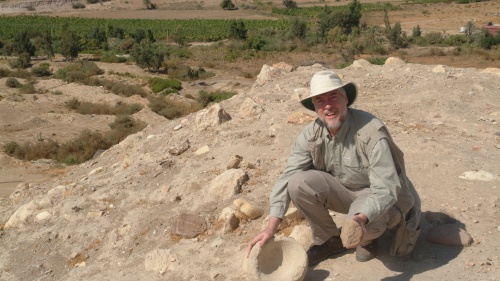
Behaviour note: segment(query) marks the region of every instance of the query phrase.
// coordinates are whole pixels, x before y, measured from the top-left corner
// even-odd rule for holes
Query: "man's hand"
[[[281,221],[281,219],[276,217],[271,217],[270,219],[267,227],[253,239],[249,242],[247,249],[247,258],[249,257],[251,250],[256,243],[260,241],[259,246],[263,247],[266,242],[271,238],[273,237],[277,230]]]
[[[362,230],[362,236],[360,242],[363,241],[364,237],[366,233],[366,230],[365,225],[368,221],[368,219],[366,215],[362,213],[358,213],[360,214],[356,214],[353,218],[353,220],[357,222],[360,226]],[[357,246],[359,246],[358,244]]]

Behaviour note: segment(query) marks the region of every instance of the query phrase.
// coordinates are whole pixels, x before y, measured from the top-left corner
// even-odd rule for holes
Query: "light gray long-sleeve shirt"
[[[371,188],[372,194],[358,212],[366,215],[370,221],[375,221],[385,213],[397,200],[401,185],[391,153],[389,142],[384,138],[380,139],[374,145],[370,155],[366,155],[370,163],[368,169],[363,165],[363,161],[356,148],[356,136],[358,132],[354,131],[351,108],[349,109],[346,120],[335,137],[331,137],[326,128],[322,126],[318,135],[318,125],[313,122],[306,126],[296,139],[295,145],[289,157],[287,166],[282,174],[275,183],[270,196],[270,216],[282,218],[288,209],[290,198],[287,191],[287,185],[290,178],[297,172],[312,169],[316,169],[326,171],[339,180],[341,184],[348,188],[354,189],[365,188]],[[321,166],[317,167],[313,154],[310,140],[314,137],[314,133],[319,137],[317,141],[322,142],[322,153],[324,157]]]

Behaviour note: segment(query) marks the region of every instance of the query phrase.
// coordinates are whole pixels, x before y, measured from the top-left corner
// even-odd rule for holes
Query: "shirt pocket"
[[[370,186],[368,173],[362,163],[360,157],[356,154],[349,155],[343,156],[342,175],[342,179],[343,183],[346,187],[353,188],[362,188]]]

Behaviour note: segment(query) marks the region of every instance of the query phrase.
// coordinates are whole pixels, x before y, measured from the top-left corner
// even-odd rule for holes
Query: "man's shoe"
[[[376,247],[376,243],[373,242],[365,246],[357,246],[356,249],[355,253],[356,259],[359,262],[365,262],[370,260],[374,258],[375,256]]]
[[[320,245],[314,245],[310,247],[307,251],[308,263],[309,266],[313,266],[326,259],[333,255],[346,251],[346,247],[343,247],[342,242],[339,236],[333,236],[324,243]]]

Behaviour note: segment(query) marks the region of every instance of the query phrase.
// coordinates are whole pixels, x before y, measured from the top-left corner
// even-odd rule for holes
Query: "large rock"
[[[233,204],[236,209],[237,210],[241,212],[248,218],[252,220],[254,220],[262,216],[264,212],[264,210],[260,207],[253,203],[243,198],[238,198],[233,201]]]
[[[250,98],[246,98],[240,107],[239,112],[240,117],[253,117],[257,116],[263,112],[264,112],[264,108],[255,102]]]
[[[311,229],[308,225],[301,224],[295,226],[289,236],[291,238],[295,239],[298,243],[302,245],[302,247],[306,250],[310,248],[314,241]]]
[[[229,199],[236,194],[240,193],[241,189],[241,185],[249,179],[247,174],[241,169],[231,169],[222,173],[212,180],[208,189],[209,194],[217,198],[221,199]]]
[[[357,246],[361,243],[363,232],[361,225],[357,222],[351,219],[348,219],[343,222],[342,227],[342,231],[340,236],[342,241],[343,246],[348,249],[353,248]]]
[[[200,234],[206,231],[207,228],[206,223],[204,218],[200,216],[191,214],[182,214],[178,216],[175,225],[174,234],[180,235],[181,237],[188,238],[194,238]]]
[[[405,64],[405,62],[399,58],[395,57],[390,57],[385,61],[384,65],[401,65]]]
[[[230,115],[219,105],[221,104],[216,103],[203,110],[199,111],[196,115],[195,122],[198,129],[204,130],[208,128],[217,126],[223,123],[232,119]]]
[[[30,202],[18,208],[14,214],[13,214],[4,226],[4,230],[5,229],[21,226],[24,222],[26,222],[29,217],[32,216],[37,207],[34,201],[30,201]]]

